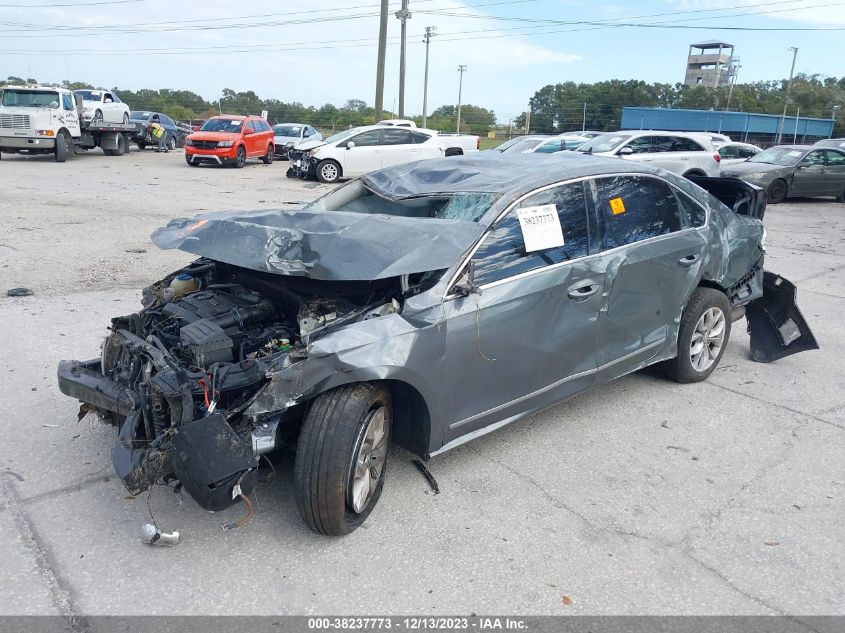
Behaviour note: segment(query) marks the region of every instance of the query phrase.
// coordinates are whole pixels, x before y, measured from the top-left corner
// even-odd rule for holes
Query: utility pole
[[[529,103],[529,107],[526,113],[526,118],[525,133],[528,134],[530,133],[530,125],[531,111],[531,107]]]
[[[428,83],[429,61],[429,46],[431,38],[436,35],[436,28],[432,26],[425,27],[424,42],[426,46],[425,64],[424,83],[423,118],[423,128],[427,128],[427,91]]]
[[[787,50],[793,52],[793,58],[788,82],[784,99],[784,105],[782,117],[780,123],[779,130],[776,142],[777,144],[781,143],[787,110],[790,91],[793,78],[798,49],[797,47],[791,47]]]
[[[586,129],[586,118],[587,102],[585,101],[583,105],[582,124],[582,131],[583,133]]]
[[[458,96],[457,117],[457,133],[460,134],[461,103],[462,93],[462,83],[463,73],[467,71],[467,65],[462,64],[458,66],[459,74],[459,92]]]
[[[839,110],[841,106],[839,105],[832,105],[832,123],[831,134],[829,138],[833,138],[835,133],[836,117],[837,110]]]
[[[381,0],[380,19],[379,35],[377,59],[376,80],[375,111],[375,123],[381,118],[383,110],[384,74],[386,50],[387,29],[388,21],[388,4],[389,0]]]
[[[405,118],[405,79],[406,57],[406,39],[407,19],[411,19],[411,14],[408,8],[408,0],[402,0],[402,9],[394,14],[401,22],[400,68],[399,93],[399,107],[398,118]]]

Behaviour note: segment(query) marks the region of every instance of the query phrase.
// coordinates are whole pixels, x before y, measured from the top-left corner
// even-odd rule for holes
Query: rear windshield
[[[750,158],[747,162],[772,164],[776,165],[787,166],[797,164],[802,158],[806,152],[802,150],[787,148],[770,148]]]
[[[57,92],[34,91],[30,90],[14,89],[4,89],[2,92],[2,106],[31,107],[42,107],[55,109],[59,107],[59,96]]]
[[[218,118],[214,119],[210,119],[203,124],[200,131],[240,132],[243,124],[243,120],[239,120],[222,118]]]
[[[135,112],[130,112],[130,119],[137,120],[147,120],[154,113],[143,111],[139,111]]]
[[[602,134],[589,140],[577,148],[577,151],[598,153],[612,151],[631,137],[617,134]]]
[[[378,214],[405,217],[432,218],[470,222],[478,222],[492,205],[496,198],[496,194],[489,192],[462,192],[430,195],[396,200],[387,198],[367,188],[360,181],[356,181],[317,200],[306,207],[309,211],[338,211],[368,214]]]
[[[545,140],[543,137],[538,139],[524,139],[514,144],[502,151],[502,153],[522,153],[535,147]]]

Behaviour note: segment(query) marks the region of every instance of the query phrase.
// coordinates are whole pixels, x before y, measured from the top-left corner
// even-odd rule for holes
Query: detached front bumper
[[[239,485],[244,494],[249,494],[254,484],[254,474],[259,458],[252,449],[231,427],[224,416],[214,413],[198,419],[185,421],[151,440],[150,428],[145,419],[145,403],[139,395],[100,373],[100,359],[85,361],[61,360],[57,371],[59,388],[64,394],[78,399],[95,409],[114,414],[119,422],[119,432],[111,454],[115,470],[130,493],[138,494],[160,480],[176,477],[200,506],[211,511],[220,510],[232,504],[237,495],[233,495],[234,486]]]

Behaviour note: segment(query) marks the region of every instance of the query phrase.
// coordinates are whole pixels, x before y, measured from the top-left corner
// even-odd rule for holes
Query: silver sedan
[[[722,176],[738,178],[766,189],[769,203],[778,203],[789,197],[833,196],[840,202],[845,201],[845,150],[804,145],[783,145],[768,149],[744,162],[731,165],[722,171]]]

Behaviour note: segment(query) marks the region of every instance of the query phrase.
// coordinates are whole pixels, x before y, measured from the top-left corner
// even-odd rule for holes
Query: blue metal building
[[[734,140],[743,141],[774,142],[777,136],[781,119],[780,115],[774,115],[744,112],[642,107],[624,107],[621,125],[622,130],[657,130],[717,132],[731,136]],[[834,120],[827,119],[787,116],[784,122],[782,143],[792,143],[795,138],[798,143],[813,142],[821,138],[827,138],[832,135]]]

